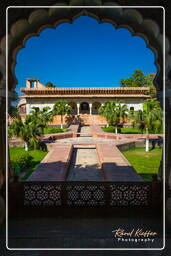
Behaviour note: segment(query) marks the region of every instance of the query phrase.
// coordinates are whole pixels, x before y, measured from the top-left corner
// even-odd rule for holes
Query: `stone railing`
[[[93,207],[97,206],[102,207],[106,207],[127,206],[131,207],[140,206],[138,207],[146,206],[150,207],[155,205],[153,193],[153,184],[150,182],[79,182],[73,181],[75,182],[20,182],[20,195],[22,195],[20,199],[20,204],[23,206],[37,207],[48,206],[63,207],[61,206],[73,207]]]

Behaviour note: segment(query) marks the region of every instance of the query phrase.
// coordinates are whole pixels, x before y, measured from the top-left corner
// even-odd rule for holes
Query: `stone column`
[[[92,115],[92,103],[89,103],[89,114]]]
[[[166,155],[165,156],[165,168],[166,174],[165,172],[166,188],[166,216],[167,220],[170,224],[171,226],[171,166],[171,150],[170,152],[171,144],[171,122],[170,118],[171,114],[171,91],[170,89],[167,89],[165,94],[166,96],[166,102],[165,107],[166,105],[165,114],[165,123],[166,127],[165,132],[165,141],[166,145],[165,150]],[[170,88],[170,83],[168,87],[169,88]],[[160,175],[162,176],[161,173]]]
[[[6,150],[6,140],[5,127],[6,119],[5,110],[6,104],[5,93],[5,89],[0,88],[0,110],[1,108],[0,117],[0,150],[1,154],[0,161],[0,222],[1,224],[4,219],[5,215],[5,201],[2,195],[4,191],[5,187],[5,176],[6,158],[5,154]]]
[[[77,115],[81,114],[80,113],[80,103],[77,103]]]

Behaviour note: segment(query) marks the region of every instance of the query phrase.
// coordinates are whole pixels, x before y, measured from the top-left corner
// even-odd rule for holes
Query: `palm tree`
[[[34,119],[32,115],[26,115],[24,122],[18,114],[16,118],[11,124],[10,127],[9,127],[12,133],[12,135],[14,135],[21,138],[24,142],[25,147],[25,151],[28,151],[29,146],[32,145],[34,148],[34,150],[37,146],[39,141],[37,137],[38,136],[41,134],[41,127],[36,124]]]
[[[149,150],[149,140],[148,135],[149,131],[154,131],[156,132],[161,130],[162,126],[162,110],[161,110],[159,102],[158,103],[157,99],[150,99],[145,102],[143,106],[143,110],[134,111],[131,115],[133,120],[134,124],[138,126],[141,131],[143,132],[144,128],[146,131],[146,152],[150,151]]]
[[[105,117],[108,123],[107,124],[107,128],[108,126],[113,124],[113,120],[114,112],[116,107],[116,103],[113,101],[109,101],[111,102],[107,102],[98,109],[99,114]]]
[[[117,133],[118,127],[118,123],[119,125],[122,121],[122,123],[124,122],[126,117],[127,117],[128,109],[126,104],[121,104],[121,102],[119,102],[116,106],[114,118],[114,122],[116,126],[115,131],[116,135]]]
[[[67,100],[60,100],[56,102],[54,106],[52,111],[53,115],[60,115],[61,117],[61,130],[63,127],[63,116],[67,114],[70,114],[72,109],[70,105],[69,105]]]
[[[127,115],[128,108],[127,107],[125,104],[121,104],[121,102],[113,101],[109,101],[111,102],[106,102],[104,105],[99,108],[99,114],[105,117],[106,117],[108,124],[107,126],[112,125],[114,123],[116,127],[115,129],[115,133],[117,133],[118,124],[121,122],[124,122],[125,118]]]
[[[44,129],[47,125],[47,123],[53,120],[53,112],[48,110],[50,110],[50,107],[46,106],[48,107],[44,107],[43,110],[41,110],[37,107],[33,107],[31,113],[33,120],[33,122],[39,126],[42,130],[42,134],[44,130]]]

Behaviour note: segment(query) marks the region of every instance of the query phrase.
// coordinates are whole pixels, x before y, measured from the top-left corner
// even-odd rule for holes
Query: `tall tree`
[[[115,133],[117,133],[119,123],[124,122],[125,118],[127,115],[128,109],[126,105],[125,104],[121,104],[121,102],[113,101],[109,101],[111,102],[107,102],[99,108],[99,114],[107,118],[108,126],[111,125],[115,124]]]
[[[143,110],[134,111],[132,112],[131,110],[130,116],[133,120],[134,124],[143,132],[145,129],[146,133],[146,150],[148,153],[149,149],[149,142],[148,135],[149,131],[158,132],[161,130],[162,126],[163,119],[162,116],[162,110],[161,110],[159,101],[156,99],[150,99],[146,101],[145,101],[143,105]]]
[[[50,107],[46,106],[48,107],[44,107],[41,111],[39,108],[40,107],[33,107],[31,113],[32,116],[35,124],[37,124],[40,128],[41,126],[42,132],[43,133],[45,127],[47,127],[47,123],[53,120],[53,112],[48,110],[50,110]]]
[[[9,127],[9,128],[11,131],[12,135],[14,135],[21,138],[24,142],[25,147],[25,151],[28,151],[29,146],[32,145],[33,145],[34,148],[36,148],[38,144],[38,140],[37,135],[38,137],[41,133],[41,127],[36,124],[34,119],[32,115],[26,115],[25,120],[22,120],[19,114],[17,116],[14,121],[13,121]]]
[[[141,70],[138,69],[134,71],[130,78],[125,79],[121,79],[120,83],[121,85],[121,87],[142,87],[146,85],[146,83],[145,76]]]
[[[61,128],[63,128],[63,116],[67,114],[70,114],[72,109],[73,108],[69,105],[67,100],[60,100],[58,101],[54,104],[54,106],[52,111],[53,113],[53,115],[60,115],[61,117]]]
[[[156,97],[156,92],[157,94],[156,87],[154,85],[154,81],[153,83],[156,74],[155,73],[151,73],[145,76],[146,83],[146,86],[149,87],[149,93],[152,97]]]
[[[156,95],[156,89],[153,83],[154,77],[155,77],[155,73],[151,73],[147,75],[144,75],[142,71],[138,69],[134,71],[130,78],[122,79],[121,78],[120,83],[121,87],[149,87],[149,94],[153,97],[157,96]]]

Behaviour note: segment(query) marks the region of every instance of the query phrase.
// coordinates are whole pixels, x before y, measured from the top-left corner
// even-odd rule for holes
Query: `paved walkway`
[[[56,144],[56,146],[54,142],[52,149],[51,150],[46,156],[38,167],[31,175],[27,180],[30,181],[63,181],[65,180],[69,164],[69,162],[72,152],[72,145],[70,144],[65,145],[61,144]]]
[[[143,181],[140,175],[133,169],[120,151],[118,150],[117,145],[124,144],[133,141],[129,139],[119,140],[101,138],[93,137],[85,137],[83,133],[83,136],[79,137],[63,139],[57,140],[55,143],[49,144],[50,151],[47,155],[43,160],[37,169],[32,174],[28,179],[28,181],[63,181],[67,180],[90,181],[100,181],[104,180],[109,181]],[[95,147],[96,149],[85,148],[76,150],[72,153],[73,149],[73,145],[90,145]],[[90,128],[86,126],[81,128],[81,132],[85,133],[89,133]],[[67,179],[68,169],[70,165],[68,178]],[[71,165],[70,164],[70,159],[71,159]],[[71,153],[72,155],[72,160],[71,157]]]
[[[96,150],[96,148],[82,146],[77,146],[73,151],[70,168],[69,169],[69,173],[67,179],[69,181],[102,181],[104,180],[102,172],[100,166]]]
[[[80,132],[83,134],[80,134],[80,137],[92,137],[90,136],[91,134],[91,130],[89,126],[85,126],[81,127],[81,128]]]
[[[143,181],[143,180],[140,175],[136,172],[123,155],[118,149],[115,144],[109,143],[105,143],[101,144],[97,144],[97,149],[102,168],[105,180],[108,181]]]

